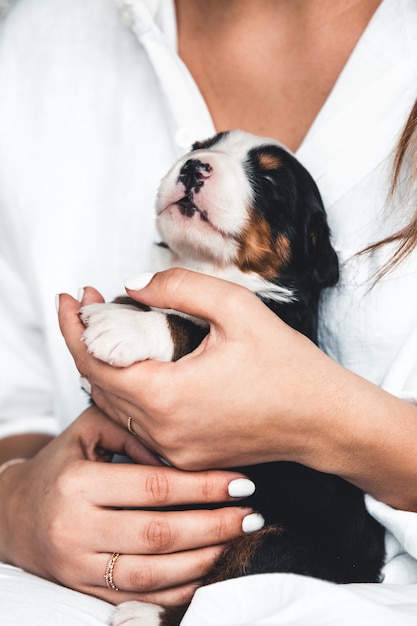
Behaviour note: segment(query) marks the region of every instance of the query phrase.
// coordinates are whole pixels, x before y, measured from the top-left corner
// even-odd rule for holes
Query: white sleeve
[[[53,403],[50,376],[42,332],[36,312],[34,304],[31,300],[26,286],[22,280],[6,261],[0,246],[0,338],[1,354],[0,399],[0,437],[29,432],[55,434],[58,426],[53,416]]]
[[[367,494],[365,500],[367,508],[371,515],[386,528],[386,563],[383,571],[384,577],[384,582],[396,584],[400,583],[417,582],[417,513],[395,509]],[[411,319],[412,328],[404,337],[402,344],[393,358],[381,384],[382,388],[405,401],[417,405],[417,329],[415,325],[415,312]],[[411,264],[411,258],[407,263]]]
[[[370,514],[386,528],[386,539],[385,543],[386,553],[386,562],[383,569],[384,583],[393,584],[402,584],[417,583],[417,513],[395,509],[367,494],[365,498],[366,506]]]

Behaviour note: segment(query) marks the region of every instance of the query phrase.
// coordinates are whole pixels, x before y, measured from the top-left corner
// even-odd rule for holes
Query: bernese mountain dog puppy
[[[338,260],[330,241],[329,225],[317,186],[307,171],[287,149],[276,141],[233,130],[194,144],[192,151],[178,160],[161,182],[156,203],[157,225],[164,244],[170,251],[172,264],[226,279],[247,287],[288,324],[317,343],[318,302],[321,290],[338,281]],[[384,530],[367,512],[362,491],[339,477],[322,473],[292,462],[276,462],[239,469],[256,483],[256,493],[246,502],[265,517],[265,528],[233,541],[205,580],[205,584],[240,576],[269,572],[288,572],[320,578],[339,583],[379,581],[384,558]],[[143,359],[176,360],[195,348],[210,329],[205,323],[179,312],[148,309],[125,296],[112,303],[84,306],[79,314],[86,327],[84,340],[94,356],[116,366],[125,366]],[[149,626],[177,626],[187,607],[168,609],[135,602],[122,604],[116,611],[113,624],[140,623]]]

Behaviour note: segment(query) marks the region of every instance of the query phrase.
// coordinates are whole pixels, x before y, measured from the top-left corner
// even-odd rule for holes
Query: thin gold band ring
[[[113,575],[115,564],[121,553],[113,553],[107,563],[104,578],[106,582],[107,587],[115,591],[119,591],[118,587],[115,585]]]
[[[137,436],[137,434],[134,430],[132,426],[132,418],[129,416],[128,415],[127,428],[128,430],[132,435]]]

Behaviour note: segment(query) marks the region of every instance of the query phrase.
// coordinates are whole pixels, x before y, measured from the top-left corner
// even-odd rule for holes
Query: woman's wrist
[[[21,542],[19,538],[19,529],[22,521],[21,506],[26,501],[26,496],[22,496],[22,488],[25,483],[25,477],[31,474],[25,471],[32,458],[52,440],[53,436],[40,433],[27,433],[14,435],[0,439],[0,501],[2,505],[0,509],[0,560],[15,565],[21,565],[17,558],[16,548]]]
[[[0,466],[0,476],[10,467],[15,465],[21,463],[25,462],[27,459],[23,457],[16,457],[18,458],[13,458],[6,461],[2,464]]]
[[[15,508],[16,496],[18,499],[21,467],[25,465],[28,459],[20,458],[9,459],[0,466],[0,500],[2,504],[0,511],[0,561],[12,564],[16,564],[13,559],[13,547],[14,543],[13,538],[16,521],[17,512]]]
[[[41,433],[25,433],[13,435],[0,439],[0,464],[11,459],[18,458],[31,458],[53,439],[53,436]]]

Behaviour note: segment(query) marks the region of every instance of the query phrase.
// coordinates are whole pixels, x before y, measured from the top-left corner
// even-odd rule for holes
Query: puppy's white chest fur
[[[280,265],[280,247],[275,245],[274,235],[264,218],[254,210],[255,197],[258,192],[255,173],[250,169],[248,158],[250,151],[266,144],[264,139],[238,131],[232,131],[197,145],[195,149],[177,161],[161,182],[156,201],[157,226],[160,234],[170,249],[160,248],[156,250],[165,267],[178,266],[218,277],[244,286],[264,298],[286,302],[294,298],[293,290],[273,280]],[[169,325],[163,311],[142,312],[129,306],[110,303],[82,307],[80,316],[86,327],[83,339],[94,356],[115,366],[127,366],[136,361],[151,359],[166,361],[172,360],[174,348]],[[264,157],[264,164],[269,172],[272,166],[279,165],[278,160]],[[182,318],[187,315],[177,312]]]
[[[242,285],[257,294],[265,304],[291,326],[317,342],[317,316],[319,295],[322,289],[336,283],[338,276],[338,262],[330,241],[330,234],[320,194],[312,178],[288,150],[273,140],[256,137],[240,131],[231,131],[194,145],[192,151],[177,161],[162,181],[157,198],[156,209],[158,231],[169,249],[160,251],[171,255],[169,264],[215,276]],[[192,351],[208,331],[204,322],[174,311],[139,310],[134,301],[124,298],[114,303],[90,305],[82,308],[80,315],[86,327],[84,338],[90,352],[98,358],[117,366],[126,366],[136,361],[151,359],[166,361],[175,360]],[[113,626],[125,624],[143,626],[179,626],[178,612],[138,602],[129,602],[116,609]],[[247,563],[239,564],[238,548],[227,551],[236,561],[236,572],[248,572]],[[261,571],[255,558],[254,572]],[[217,580],[222,580],[223,573],[219,571]],[[231,575],[228,564],[225,576]],[[266,557],[271,558],[269,545]],[[254,552],[260,548],[255,541]],[[314,552],[314,567],[318,558]]]

